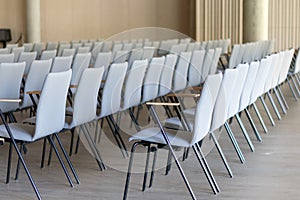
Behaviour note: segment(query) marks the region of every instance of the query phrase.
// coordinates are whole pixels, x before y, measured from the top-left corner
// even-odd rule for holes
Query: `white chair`
[[[135,60],[141,60],[143,53],[143,49],[141,48],[134,48],[136,49],[132,49],[128,60],[129,65],[129,69],[130,67]]]
[[[0,50],[0,54],[9,54],[9,52],[10,54],[9,49],[5,48],[1,48]]]
[[[57,50],[58,46],[58,42],[52,42],[50,41],[46,43],[46,47],[45,50],[49,51],[53,50]]]
[[[104,66],[104,70],[103,79],[104,80],[106,79],[109,68],[109,66],[112,60],[112,53],[111,51],[109,52],[99,52],[97,56],[96,60],[94,64],[94,68],[98,68]]]
[[[214,53],[210,67],[209,72],[209,74],[214,74],[216,73],[219,61],[222,51],[222,49],[220,48],[216,48],[214,52]]]
[[[6,50],[7,48],[10,54],[13,48],[17,48],[18,46],[18,44],[7,44],[6,46]]]
[[[141,57],[141,59],[146,59],[150,60],[152,57],[153,59],[153,57],[155,53],[155,47],[143,47],[143,53]]]
[[[76,54],[76,55],[73,62],[72,69],[71,86],[75,86],[75,88],[70,87],[72,88],[71,89],[72,94],[76,92],[76,87],[78,84],[83,71],[87,68],[88,68],[90,61],[91,57],[91,53],[78,53],[80,54]]]
[[[212,75],[208,77],[203,89],[201,97],[197,105],[197,110],[194,123],[194,128],[192,132],[184,131],[179,131],[173,132],[170,130],[165,130],[162,126],[158,118],[154,108],[151,103],[148,104],[155,120],[159,127],[152,127],[144,129],[140,131],[130,138],[130,141],[136,141],[132,146],[130,159],[128,169],[124,192],[123,199],[127,198],[128,189],[131,176],[131,171],[135,150],[138,145],[148,146],[148,147],[152,144],[156,145],[160,144],[165,145],[169,148],[184,181],[189,191],[192,198],[196,199],[194,194],[174,152],[173,148],[174,146],[185,147],[192,147],[203,169],[212,189],[215,194],[218,192],[218,187],[214,179],[212,174],[209,169],[200,147],[197,143],[200,141],[208,134],[211,122],[213,109],[217,96],[222,78],[221,73],[216,75]]]
[[[111,62],[116,63],[122,63],[127,61],[129,57],[130,52],[126,50],[119,50],[120,51],[116,51],[114,54],[113,61]]]
[[[58,56],[62,56],[63,51],[66,49],[70,49],[71,48],[71,44],[69,43],[60,43],[58,48],[57,55]]]
[[[11,53],[14,53],[15,54],[14,58],[14,62],[18,62],[19,58],[21,53],[24,52],[24,47],[14,47],[13,49],[12,47]]]
[[[11,54],[0,54],[0,64],[3,63],[13,63],[14,62],[14,58],[15,54],[13,53],[9,53]]]
[[[188,74],[188,85],[191,86],[198,86],[200,85],[202,80],[201,78],[201,74],[203,66],[203,63],[205,55],[205,50],[196,50],[192,52],[192,55],[189,69]]]
[[[233,46],[229,60],[229,66],[227,67],[232,68],[233,68],[237,66],[239,64],[241,64],[237,62],[238,53],[239,53],[241,45],[237,44]]]
[[[103,162],[99,152],[93,141],[85,124],[94,120],[95,120],[96,116],[97,100],[99,89],[102,77],[104,70],[103,66],[102,68],[89,68],[84,70],[80,79],[77,90],[76,94],[74,95],[72,107],[66,107],[70,114],[66,116],[66,121],[64,126],[64,130],[70,130],[72,135],[71,139],[70,152],[70,156],[73,148],[73,140],[75,132],[75,127],[81,128],[81,129],[85,136],[101,170],[105,170],[105,166]]]
[[[26,75],[28,74],[30,67],[32,63],[36,58],[37,54],[37,52],[22,52],[20,55],[19,60],[18,58],[18,62],[26,62],[26,65],[24,73]]]
[[[42,53],[44,47],[44,43],[34,43],[33,50],[33,51],[37,52],[37,58],[39,59]]]
[[[57,52],[56,48],[55,50],[48,50],[42,51],[40,59],[41,60],[54,59],[56,56]]]
[[[201,82],[204,82],[206,78],[209,74],[210,68],[212,64],[215,51],[214,49],[208,49],[210,50],[206,50],[205,59],[204,57],[203,65],[201,73]]]
[[[52,74],[49,74],[46,80],[41,94],[39,103],[37,111],[37,116],[36,125],[23,124],[17,123],[13,123],[7,124],[5,121],[3,125],[0,126],[0,133],[1,137],[9,138],[12,142],[14,147],[18,154],[19,159],[21,162],[33,187],[35,192],[38,199],[42,199],[41,198],[40,194],[30,174],[21,152],[17,147],[16,140],[20,141],[23,146],[25,142],[26,143],[31,143],[37,141],[42,138],[47,138],[53,147],[61,164],[71,186],[73,186],[73,183],[60,156],[51,136],[56,134],[58,132],[63,128],[65,116],[65,111],[67,91],[69,84],[71,76],[71,71],[66,72]],[[1,117],[3,117],[2,112],[1,113]],[[59,147],[63,150],[62,146]]]
[[[73,56],[68,56],[66,57],[55,57],[53,60],[53,61],[51,69],[51,73],[56,72],[68,71],[71,67],[73,60]]]
[[[34,44],[32,43],[25,43],[23,44],[24,50],[24,52],[29,52],[33,51],[33,48]]]
[[[24,88],[24,92],[21,104],[19,108],[20,110],[28,108],[34,106],[34,104],[28,92],[39,91],[41,91],[45,80],[50,71],[52,63],[51,59],[47,60],[37,60],[33,61],[27,75],[25,84]],[[35,107],[37,106],[38,98],[37,100],[36,96],[32,96],[33,99],[34,97],[34,102],[36,103]]]
[[[78,49],[77,47],[77,52],[75,53],[86,53],[90,52],[90,47],[79,47]]]
[[[61,56],[63,57],[72,56],[74,57],[75,55],[76,50],[74,49],[64,49]]]

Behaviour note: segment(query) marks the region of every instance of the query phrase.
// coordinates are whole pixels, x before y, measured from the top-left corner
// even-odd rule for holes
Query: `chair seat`
[[[131,137],[130,136],[129,141],[140,140],[146,141],[154,143],[162,144],[166,144],[165,140],[159,128],[160,127],[150,127],[152,128],[147,128],[141,131],[140,131]],[[191,144],[190,142],[192,138],[190,137],[192,136],[190,132],[184,131],[166,130],[166,133],[170,141],[172,146],[185,147],[189,147],[194,144]]]
[[[169,118],[165,120],[165,124],[164,125],[166,128],[180,130],[184,130],[184,129],[180,120],[178,117],[171,117],[173,118]],[[193,129],[193,125],[192,120],[194,119],[189,119],[188,117],[189,128],[190,127],[192,131]]]
[[[10,123],[9,126],[13,135],[14,139],[17,140],[21,140],[27,142],[32,142],[34,141],[33,138],[35,131],[35,126],[33,125],[28,124]],[[4,125],[1,125],[0,128],[0,137],[9,138],[10,138],[8,133]]]

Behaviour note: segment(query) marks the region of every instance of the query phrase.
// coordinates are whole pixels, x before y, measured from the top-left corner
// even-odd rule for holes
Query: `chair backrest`
[[[291,50],[287,50],[284,52],[285,54],[283,59],[282,68],[280,72],[278,83],[279,84],[283,83],[286,79],[288,74],[294,53],[294,49],[289,49]]]
[[[58,46],[58,42],[48,42],[47,41],[45,50],[49,51],[50,50],[57,50]]]
[[[71,84],[76,85],[77,85],[80,79],[82,72],[87,68],[88,68],[90,61],[91,57],[91,53],[82,53],[84,54],[78,53],[80,54],[76,54],[72,67],[72,71]],[[76,91],[75,90],[73,87],[72,92]]]
[[[12,49],[18,47],[18,44],[7,44],[6,47],[8,50],[10,54],[12,50]]]
[[[8,49],[6,48],[1,48],[0,50],[0,54],[9,54],[10,53]]]
[[[213,110],[216,100],[222,79],[222,75],[223,74],[220,73],[216,74],[207,76],[207,78],[204,84],[200,99],[197,103],[194,124],[193,133],[192,135],[190,144],[192,145],[198,142],[202,139],[208,134],[211,124]]]
[[[159,83],[161,75],[162,70],[164,65],[165,59],[164,55],[163,57],[160,57],[152,58],[147,69],[145,76],[143,85],[142,98],[142,102],[145,102],[153,99],[157,97],[158,95],[159,87]]]
[[[20,55],[18,62],[26,62],[26,65],[25,69],[24,74],[28,74],[30,67],[32,63],[36,58],[37,56],[37,52],[22,52]]]
[[[114,42],[116,43],[113,44],[112,51],[114,58],[117,56],[115,55],[117,51],[121,51],[123,46],[123,44],[121,43]]]
[[[112,58],[112,52],[110,51],[108,52],[99,52],[97,56],[96,60],[94,64],[94,68],[98,68],[104,66],[104,70],[103,79],[105,80],[107,76],[109,66],[111,62]]]
[[[12,48],[11,53],[14,53],[15,54],[14,58],[14,62],[18,62],[19,58],[21,53],[24,52],[24,47],[14,47],[16,48]]]
[[[14,58],[15,54],[13,53],[9,53],[11,54],[0,54],[0,64],[3,63],[13,63],[14,62]]]
[[[25,68],[25,62],[21,62],[23,63],[1,63],[0,66],[0,98],[11,99],[19,99],[21,83],[23,75]],[[5,113],[6,112],[14,111],[19,107],[19,103],[9,103],[1,102],[0,105],[1,110]]]
[[[51,69],[51,73],[56,72],[68,71],[71,67],[73,59],[73,56],[69,56],[67,57],[56,57],[53,59],[53,63]]]
[[[41,54],[42,53],[44,44],[42,43],[34,43],[33,50],[33,51],[37,52],[37,58],[40,58]]]
[[[133,47],[133,43],[124,43],[122,49],[123,50],[131,51]]]
[[[194,49],[195,47],[195,43],[189,43],[188,42],[186,51],[193,51],[198,49]]]
[[[101,110],[100,117],[104,117],[115,113],[119,111],[120,109],[122,88],[126,73],[127,72],[128,64],[127,62],[123,63],[115,63],[110,66],[109,70],[104,86],[101,101]]]
[[[130,53],[128,50],[118,50],[120,51],[116,51],[114,54],[113,63],[122,63],[127,61],[129,57]]]
[[[23,44],[24,50],[24,52],[29,52],[33,51],[33,48],[34,44],[32,43],[25,43]]]
[[[70,82],[71,75],[72,71],[68,69],[68,71],[56,73],[52,73],[48,74],[43,87],[40,97],[37,109],[35,133],[34,132],[33,140],[38,140],[36,139],[42,138],[48,135],[61,131],[64,126],[65,120],[65,111],[67,94]]]
[[[298,48],[298,52],[296,58],[294,66],[294,69],[293,74],[297,74],[300,70],[300,55],[299,51],[300,53],[300,48]]]
[[[63,51],[66,49],[70,49],[71,48],[71,44],[69,43],[60,43],[58,49],[57,56],[62,56]]]
[[[53,50],[46,50],[41,53],[40,61],[41,60],[53,59],[57,56],[56,55],[57,50],[55,49]]]
[[[153,58],[155,51],[155,47],[144,47],[143,49],[143,53],[141,57],[141,59],[146,59],[151,60],[149,59]]]
[[[269,70],[272,59],[269,57],[262,59],[260,62],[259,68],[255,79],[253,88],[250,99],[250,105],[254,103],[258,97],[262,95],[263,93],[265,83],[267,78],[267,74]]]
[[[129,66],[130,67],[135,60],[141,60],[143,53],[143,49],[141,48],[135,48],[137,49],[132,49],[128,60]]]
[[[245,82],[248,72],[249,68],[249,64],[247,63],[244,64],[240,64],[237,66],[238,72],[236,83],[233,87],[232,95],[231,96],[230,103],[228,108],[227,119],[231,118],[232,117],[239,112],[239,104],[241,96],[242,91],[244,87]]]
[[[237,58],[239,51],[240,47],[241,46],[237,44],[235,45],[234,45],[232,50],[231,53],[229,61],[229,68],[233,68],[237,66],[239,63],[237,63]]]
[[[180,54],[182,52],[186,51],[187,45],[188,44],[184,43],[182,44],[176,44],[171,46],[170,53]]]
[[[197,86],[201,84],[201,75],[203,64],[205,54],[205,50],[196,50],[192,52],[192,54],[191,61],[188,73],[188,84],[191,86]]]
[[[76,50],[77,49],[73,49],[69,48],[71,49],[64,49],[61,55],[63,57],[69,56],[73,56],[74,58]]]
[[[137,106],[141,101],[142,91],[142,86],[145,74],[148,64],[148,60],[146,59],[144,60],[135,60],[132,65],[127,75],[127,79],[125,81],[125,85],[124,83],[125,88],[123,102],[122,110],[125,110],[131,107]]]
[[[206,53],[204,58],[203,65],[201,73],[201,82],[203,82],[207,79],[206,78],[209,74],[211,63],[212,65],[215,50],[214,49],[210,49],[205,51],[207,52]]]
[[[173,84],[173,89],[172,87],[173,92],[175,92],[180,91],[185,89],[187,85],[187,79],[188,71],[190,63],[192,52],[182,52],[179,57],[178,60],[176,68],[174,73]]]
[[[77,53],[86,53],[90,52],[90,47],[80,47],[77,49]]]
[[[273,88],[277,86],[279,79],[280,73],[283,67],[283,63],[285,55],[285,53],[286,52],[282,51],[277,54],[279,54],[278,61],[274,66],[274,70],[272,80],[271,88]]]
[[[243,63],[243,58],[245,55],[246,49],[247,51],[247,45],[245,44],[241,44],[237,55],[236,61],[236,65],[242,63]]]
[[[251,62],[249,68],[245,82],[244,87],[242,91],[241,97],[239,105],[239,112],[243,110],[249,105],[250,101],[250,96],[252,92],[254,83],[257,73],[259,66],[259,62]]]
[[[178,56],[174,54],[169,54],[167,55],[166,56],[165,61],[161,74],[159,85],[159,91],[158,96],[160,97],[165,95],[171,92],[172,88],[173,75],[174,75],[175,68],[177,61]]]
[[[209,74],[215,74],[217,70],[218,65],[222,50],[222,48],[215,48],[215,49],[213,57],[209,71]]]
[[[220,88],[218,94],[214,108],[212,119],[212,123],[210,129],[210,131],[214,131],[224,124],[226,122],[228,114],[228,110],[231,100],[233,89],[236,83],[237,77],[239,72],[237,68],[233,69],[226,69],[224,73]]]
[[[72,123],[71,122],[72,127],[74,127],[91,121],[95,119],[96,117],[97,99],[100,86],[104,70],[104,66],[100,68],[89,68],[84,70],[80,79],[78,86],[77,91],[74,98],[73,110]]]
[[[52,60],[50,59],[48,60],[35,60],[33,61],[28,73],[25,84],[24,91],[23,99],[22,103],[21,108],[25,108],[33,105],[33,104],[28,94],[26,93],[29,91],[41,91],[45,80],[47,75],[49,74],[52,63]],[[38,101],[38,99],[34,97],[36,101],[37,103]]]

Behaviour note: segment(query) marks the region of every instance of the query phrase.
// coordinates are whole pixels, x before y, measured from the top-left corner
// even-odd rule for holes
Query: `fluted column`
[[[252,42],[262,40],[267,40],[268,38],[268,14],[269,0],[243,0],[243,42]]]
[[[41,19],[40,10],[40,0],[26,0],[26,12],[27,36],[27,42],[40,42],[41,40],[41,27],[40,23]]]

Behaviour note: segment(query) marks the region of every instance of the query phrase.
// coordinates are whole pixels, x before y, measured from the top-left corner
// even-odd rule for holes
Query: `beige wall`
[[[102,38],[106,38],[114,34],[133,28],[149,26],[159,26],[169,28],[180,31],[186,34],[193,36],[193,29],[191,32],[191,27],[194,23],[190,23],[190,17],[191,13],[189,12],[192,0],[63,0],[41,0],[42,26],[42,40],[47,41],[89,39]]]
[[[19,38],[21,34],[25,35],[26,33],[25,20],[24,20],[26,15],[24,7],[25,7],[25,1],[23,0],[0,0],[0,28],[10,28],[11,30],[13,42],[14,42]]]

